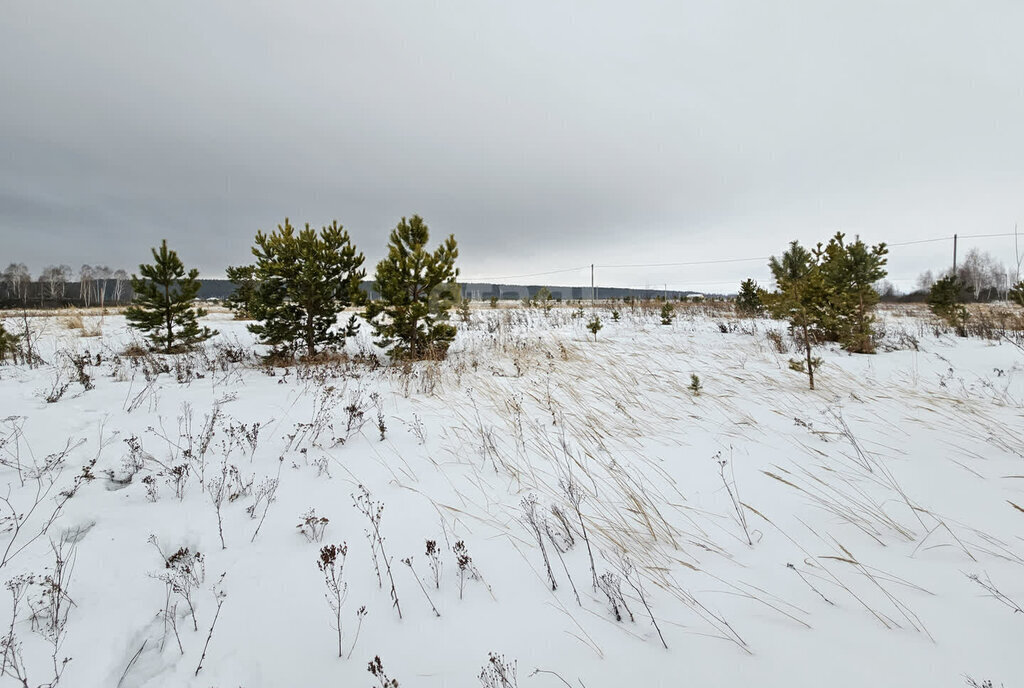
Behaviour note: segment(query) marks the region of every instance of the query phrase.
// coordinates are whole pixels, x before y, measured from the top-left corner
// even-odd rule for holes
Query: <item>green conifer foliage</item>
[[[1011,287],[1007,295],[1009,301],[1019,306],[1024,306],[1024,281],[1020,281]]]
[[[432,252],[428,252],[429,228],[420,216],[415,215],[408,219],[403,218],[391,233],[387,256],[376,266],[375,283],[381,299],[368,303],[365,316],[373,325],[378,345],[386,348],[392,358],[413,360],[444,357],[457,329],[448,323],[448,312],[457,299],[458,287],[454,280],[460,271],[454,266],[459,252],[452,234]]]
[[[226,304],[231,308],[237,319],[248,319],[252,317],[248,307],[253,300],[257,285],[255,277],[255,266],[247,265],[245,266],[229,266],[226,270],[227,278],[235,285],[235,289],[225,300]]]
[[[968,312],[963,304],[962,293],[965,287],[956,275],[950,274],[936,281],[932,286],[927,299],[929,307],[933,313],[944,320],[956,330],[959,336],[966,336],[966,324],[968,316]]]
[[[205,316],[207,311],[192,306],[202,284],[197,280],[198,270],[193,269],[186,273],[184,265],[174,250],[169,250],[165,239],[159,250],[151,249],[155,263],[139,265],[141,278],[132,275],[131,281],[134,294],[133,303],[124,313],[131,326],[145,332],[152,348],[163,353],[174,353],[188,349],[215,335],[216,331],[198,325],[198,318]]]
[[[660,313],[661,323],[663,325],[671,325],[675,317],[673,305],[669,302],[666,301],[662,306]]]
[[[794,240],[781,258],[772,257],[769,264],[778,289],[770,295],[769,306],[773,317],[788,319],[792,329],[796,334],[805,355],[803,360],[790,360],[790,368],[808,374],[809,388],[814,390],[814,372],[821,365],[821,360],[813,356],[813,347],[821,335],[821,323],[825,313],[827,292],[822,273],[814,255]]]
[[[3,323],[0,323],[0,363],[6,362],[9,358],[16,363],[20,352],[19,338],[5,329]]]
[[[756,282],[752,279],[748,279],[742,282],[735,302],[735,307],[737,314],[743,317],[755,317],[761,314],[764,310],[764,304],[762,303],[761,292]]]
[[[260,338],[261,343],[272,346],[276,355],[292,356],[302,347],[307,357],[313,357],[324,348],[337,346],[358,330],[354,314],[344,328],[336,327],[339,315],[348,305],[361,305],[363,296],[359,286],[366,273],[361,267],[364,257],[351,242],[349,235],[336,221],[318,231],[307,225],[297,232],[287,219],[272,233],[257,232],[252,252],[257,260],[250,273],[235,267],[235,276],[243,281],[248,277],[253,280],[250,293],[242,301],[248,314],[259,322],[249,326],[249,330]]]
[[[824,248],[820,243],[814,252],[819,264],[827,294],[827,307],[824,311],[821,323],[825,336],[831,340],[840,342],[844,349],[853,353],[871,353],[875,351],[874,332],[872,326],[874,319],[873,310],[880,298],[873,285],[888,274],[885,268],[888,251],[884,243],[869,247],[858,239],[847,246],[844,233],[838,232]]]

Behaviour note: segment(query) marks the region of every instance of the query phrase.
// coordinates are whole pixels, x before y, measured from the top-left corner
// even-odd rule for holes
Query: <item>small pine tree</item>
[[[808,375],[810,389],[814,390],[814,372],[821,364],[821,359],[813,356],[812,350],[815,343],[820,337],[820,325],[826,304],[827,292],[822,275],[814,255],[794,240],[780,259],[772,256],[769,265],[777,286],[777,292],[770,295],[769,304],[773,317],[788,319],[792,330],[797,333],[805,355],[803,360],[790,360],[790,368]]]
[[[0,363],[5,363],[9,357],[15,364],[21,351],[19,343],[19,338],[5,329],[3,323],[0,323]]]
[[[227,279],[235,285],[235,290],[224,300],[237,319],[245,320],[252,317],[249,308],[254,299],[258,284],[255,278],[255,266],[250,265],[246,266],[229,266],[226,270]]]
[[[873,310],[880,297],[873,285],[885,277],[888,250],[884,243],[869,247],[858,239],[849,245],[844,242],[845,235],[838,231],[823,248],[820,243],[814,251],[826,290],[826,305],[821,322],[824,335],[831,340],[839,341],[845,350],[854,353],[871,353],[875,351],[874,332],[872,326],[874,321]]]
[[[1008,292],[1007,296],[1009,301],[1020,306],[1024,306],[1024,280],[1022,280],[1013,285]]]
[[[549,313],[553,306],[553,298],[550,290],[546,287],[542,287],[536,294],[534,298],[535,304],[543,309],[545,313]]]
[[[344,328],[337,327],[338,315],[348,306],[362,303],[361,281],[366,272],[361,268],[364,258],[352,243],[348,234],[336,221],[317,232],[307,223],[298,233],[287,218],[271,235],[258,231],[252,253],[257,258],[251,274],[256,283],[245,304],[246,310],[259,322],[249,326],[249,330],[258,336],[261,342],[274,348],[274,354],[292,356],[300,347],[304,347],[306,357],[313,357],[324,347],[337,346],[358,330],[354,314]]]
[[[735,307],[736,313],[742,317],[757,317],[763,312],[764,306],[761,296],[761,291],[754,280],[749,278],[741,282],[738,294],[735,301]]]
[[[460,319],[465,323],[469,323],[471,318],[471,307],[470,309],[471,298],[469,294],[467,294],[459,300],[458,311]]]
[[[498,297],[496,296],[491,296],[489,300],[489,304],[491,308],[497,308],[498,306]]]
[[[966,322],[968,318],[968,313],[962,302],[962,293],[964,289],[964,285],[956,275],[950,274],[936,281],[932,286],[927,299],[929,307],[933,313],[945,321],[956,330],[958,336],[966,336]]]
[[[168,249],[165,239],[159,250],[151,248],[154,264],[140,264],[141,279],[132,274],[133,304],[124,313],[131,326],[146,333],[152,348],[165,353],[172,353],[188,349],[215,335],[216,331],[198,325],[198,318],[205,316],[208,312],[192,305],[202,284],[197,280],[198,270],[193,268],[186,274],[185,267],[175,251]]]
[[[454,281],[460,271],[454,266],[459,252],[452,234],[431,253],[426,250],[430,230],[421,217],[414,215],[410,219],[403,218],[391,233],[387,257],[377,264],[375,279],[381,298],[368,304],[365,317],[373,325],[378,345],[388,349],[392,358],[417,360],[429,357],[443,357],[456,334],[455,328],[447,322],[449,310],[453,305],[458,288]]]
[[[691,373],[690,380],[689,390],[692,392],[694,396],[699,396],[700,392],[702,391],[703,387],[702,383],[698,375]]]
[[[673,307],[670,302],[666,301],[663,305],[660,312],[661,322],[662,325],[671,325],[675,316]]]
[[[593,334],[595,338],[595,343],[597,340],[597,332],[604,327],[599,317],[595,315],[592,319],[588,322],[587,327]]]
[[[613,321],[618,322],[620,319],[620,312],[616,309],[612,309],[611,314]]]

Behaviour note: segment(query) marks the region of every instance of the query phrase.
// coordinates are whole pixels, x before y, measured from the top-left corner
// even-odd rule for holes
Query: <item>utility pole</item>
[[[954,276],[956,275],[957,253],[957,234],[954,234],[953,239],[953,272]]]
[[[594,276],[594,264],[591,264],[591,299],[592,303],[596,300],[596,296]]]

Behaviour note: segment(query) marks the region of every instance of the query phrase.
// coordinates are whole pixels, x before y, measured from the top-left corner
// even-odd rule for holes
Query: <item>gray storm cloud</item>
[[[437,234],[456,233],[466,277],[517,275],[586,264],[636,264],[760,256],[780,251],[792,237],[813,243],[840,229],[890,243],[962,233],[1010,232],[1020,219],[1024,171],[1024,6],[1015,2],[486,2],[162,2],[44,3],[7,0],[0,11],[0,262],[137,265],[162,237],[208,276],[245,260],[254,233],[283,221],[345,224],[371,263],[382,254],[388,231],[402,215],[421,213]],[[620,268],[604,270],[600,279],[618,285],[710,283],[765,271],[760,263],[706,268]],[[901,279],[948,260],[945,243],[893,250],[890,273]],[[979,245],[1011,263],[1012,241]],[[588,273],[563,273],[564,280],[589,281]]]

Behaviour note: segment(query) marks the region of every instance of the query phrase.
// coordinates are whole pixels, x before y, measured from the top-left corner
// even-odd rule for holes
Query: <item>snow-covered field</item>
[[[881,317],[894,350],[864,357],[827,349],[814,392],[765,335],[782,324],[687,313],[666,327],[655,314],[624,310],[618,323],[603,309],[597,342],[570,310],[473,310],[446,362],[376,366],[368,331],[348,343],[349,359],[311,367],[263,368],[254,357],[251,335],[226,313],[206,318],[220,333],[203,352],[165,360],[119,355],[132,338],[120,316],[85,318],[102,336],[82,337],[59,317],[34,318],[45,366],[0,366],[0,476],[3,486],[0,580],[29,575],[9,634],[13,594],[0,590],[5,685],[45,685],[66,656],[62,687],[380,686],[366,666],[375,656],[400,686],[832,686],[963,686],[967,679],[1024,686],[1024,615],[1013,608],[1024,603],[1024,352],[1011,344],[936,335],[926,319],[889,313]],[[341,579],[341,651],[321,562],[321,547],[348,543]],[[461,568],[452,549],[461,542],[472,559]],[[378,507],[381,544],[368,537]],[[425,548],[435,541],[437,577]],[[516,669],[502,684],[503,661]],[[27,683],[11,678],[13,660]],[[296,527],[315,512],[315,525]]]

